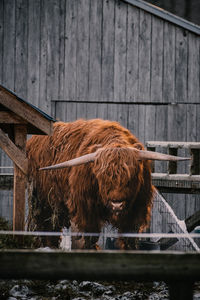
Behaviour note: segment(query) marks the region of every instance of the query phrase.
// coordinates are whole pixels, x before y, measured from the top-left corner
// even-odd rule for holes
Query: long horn
[[[94,161],[97,153],[97,151],[92,153],[84,155],[80,157],[67,161],[57,164],[41,168],[38,170],[45,170],[60,169],[69,167],[76,166],[90,162]]]
[[[192,158],[185,157],[171,156],[173,155],[164,154],[156,152],[144,150],[139,150],[135,148],[131,147],[130,148],[130,149],[138,153],[138,160],[152,160],[171,161],[182,161],[189,160]],[[87,163],[92,162],[95,160],[97,153],[100,150],[96,150],[98,151],[88,154],[84,155],[80,157],[67,161],[57,164],[41,168],[38,170],[47,170],[60,169],[69,167],[76,166]]]
[[[156,152],[144,150],[140,150],[132,148],[132,149],[137,151],[138,155],[138,159],[141,160],[153,160],[170,161],[182,161],[189,160],[192,158],[188,157],[182,157],[170,155]]]

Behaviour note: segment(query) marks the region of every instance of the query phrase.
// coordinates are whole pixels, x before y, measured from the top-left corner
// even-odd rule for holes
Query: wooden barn
[[[0,84],[13,91],[19,96],[59,120],[70,121],[80,118],[100,118],[118,121],[133,132],[142,142],[157,141],[200,142],[200,27],[140,0],[0,0]],[[200,209],[200,194],[173,194],[165,193],[164,196],[180,219],[185,219]],[[0,191],[0,215],[12,220],[12,209],[11,192]],[[11,166],[11,161],[1,151],[0,162],[1,167]],[[188,164],[183,164],[178,166],[179,173],[188,173]],[[157,168],[162,171],[165,166],[158,164]],[[9,172],[9,169],[0,169],[1,173]]]

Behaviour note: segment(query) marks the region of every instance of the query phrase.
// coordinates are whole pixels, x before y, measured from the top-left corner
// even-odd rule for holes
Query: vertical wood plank
[[[175,27],[171,24],[165,21],[164,26],[164,42],[163,55],[164,59],[163,64],[163,102],[174,102],[175,92]]]
[[[139,43],[139,99],[140,101],[149,102],[150,96],[150,85],[151,79],[150,81],[151,61],[151,15],[141,10],[140,11],[140,22]]]
[[[76,120],[77,108],[77,107],[76,103],[72,102],[73,103],[62,103],[63,110],[65,111],[65,116],[64,121],[71,122]]]
[[[197,121],[196,126],[196,130],[197,134],[196,137],[196,141],[200,141],[200,129],[199,131],[200,125],[200,104],[197,104],[196,107]],[[200,209],[200,195],[196,195],[195,207],[195,211],[199,211]]]
[[[120,124],[126,128],[127,128],[128,122],[128,105],[122,104],[118,104],[118,113],[117,120]]]
[[[130,5],[128,5],[128,10],[127,31],[127,68],[126,73],[127,71],[126,78],[126,101],[137,101],[138,99],[138,95],[139,73],[139,44],[138,46],[139,38],[139,9]]]
[[[168,123],[168,110],[167,106],[162,105],[158,105],[157,107],[156,105],[155,120],[155,140],[160,141],[167,141],[168,139],[167,125]],[[166,172],[167,170],[167,162],[165,162],[155,161],[155,171],[158,172]],[[157,151],[159,151],[165,153],[162,148],[161,149],[157,149]]]
[[[102,119],[107,120],[108,118],[108,104],[106,103],[98,103],[97,106],[97,117]]]
[[[2,20],[4,24],[3,31],[3,45],[2,43],[3,50],[2,48],[3,54],[3,59],[1,69],[2,67],[2,84],[9,89],[14,90],[15,86],[15,51],[16,47],[15,40],[15,1],[11,0],[7,0],[9,1],[1,1],[3,4],[4,8],[2,12],[4,13],[4,18],[3,16]],[[1,149],[1,166],[11,166],[12,162],[6,154]],[[6,172],[10,170],[5,169],[2,171]]]
[[[139,114],[139,107],[140,106],[136,105],[129,104],[128,111],[128,124],[127,126],[130,131],[137,137],[139,136],[138,116]]]
[[[186,121],[187,114],[186,111],[186,105],[182,104],[177,104],[175,105],[169,105],[168,108],[168,140],[175,141],[186,141],[186,133],[185,135]]]
[[[55,103],[56,108],[55,111],[56,114],[55,117],[58,121],[65,121],[67,122],[66,116],[66,112],[65,107],[68,106],[66,102],[64,103],[57,101]]]
[[[195,202],[195,212],[199,211],[200,209],[200,195],[196,195],[195,199],[196,197]]]
[[[139,105],[138,114],[138,137],[140,141],[144,144],[145,144],[145,137],[146,121],[146,106],[144,105]]]
[[[27,59],[28,55],[27,50],[27,43],[28,37],[27,39],[28,27],[28,22],[27,18],[28,14],[28,2],[25,0],[16,0],[16,14],[15,27],[16,41],[15,62],[15,92],[20,96],[24,98],[27,98],[27,75],[28,77],[27,70]]]
[[[77,107],[76,109],[77,115],[77,119],[84,118],[82,119],[86,119],[87,117],[87,103],[83,103],[85,102],[81,103],[77,103]]]
[[[156,17],[152,16],[152,36],[151,41],[152,45],[151,62],[151,102],[162,102],[163,100],[162,92],[163,76],[163,20],[161,20]]]
[[[60,34],[59,41],[59,82],[58,95],[58,99],[64,99],[64,94],[65,84],[64,80],[65,74],[65,26],[66,14],[65,16],[66,10],[66,0],[60,0],[60,6],[59,25],[59,36]]]
[[[0,1],[0,83],[3,83],[3,52],[4,46],[3,48],[4,42],[4,1]],[[3,152],[0,148],[0,164],[2,167],[3,153]],[[0,201],[0,215],[1,215],[3,203],[4,202]],[[3,171],[1,170],[0,170],[1,173]],[[1,191],[0,193],[2,194]],[[1,194],[0,196],[1,198]]]
[[[155,140],[160,141],[167,141],[168,139],[167,124],[168,126],[168,107],[164,105],[157,105],[155,109]],[[155,231],[158,230],[161,232],[168,232],[167,224],[166,222],[166,218],[163,218],[161,213],[158,216],[155,210],[153,217],[154,218],[153,222],[154,226],[153,228]],[[155,171],[155,172],[162,173],[166,173],[167,171],[167,162],[161,161],[155,161],[154,165]],[[156,151],[163,153],[166,153],[166,149],[161,148],[157,148]],[[168,200],[168,196],[169,195],[165,196],[165,199]]]
[[[189,33],[188,40],[188,45],[189,49],[188,56],[188,102],[194,102],[198,103],[200,98],[200,79],[199,81],[200,75],[200,41],[199,36],[197,36],[191,33]]]
[[[73,103],[67,102],[57,101],[56,104],[56,118],[61,121],[66,122],[70,122],[75,121],[77,116],[76,115],[76,103],[72,102]]]
[[[126,44],[127,28],[126,23],[127,25],[127,4],[126,4],[121,1],[117,0],[116,2],[115,9],[115,42],[114,63],[114,100],[120,102],[126,101],[126,89],[125,91],[126,83]]]
[[[39,71],[40,75],[39,96],[39,107],[41,107],[44,111],[48,111],[49,109],[49,105],[47,101],[47,79],[46,81],[47,75],[47,11],[46,6],[49,1],[45,0],[41,0],[40,3],[40,60]]]
[[[197,122],[196,125],[196,133],[197,131],[196,141],[200,141],[200,129],[199,131],[200,125],[200,104],[197,104],[196,107]]]
[[[77,99],[76,98],[76,91],[77,71],[77,55],[76,57],[77,49],[77,29],[78,19],[77,4],[77,0],[72,1],[70,0],[66,0],[65,21],[65,60],[64,62],[65,66],[64,87],[64,99],[73,100]]]
[[[187,109],[187,124],[186,131],[187,129],[186,135],[188,143],[189,142],[198,141],[197,138],[197,131],[199,131],[198,127],[197,126],[197,117],[198,119],[197,112],[197,108],[196,110],[197,105],[192,104],[188,104],[186,105]],[[185,195],[186,201],[186,207],[185,218],[187,218],[189,217],[197,211],[200,210],[200,195]],[[194,97],[193,99],[197,98],[196,97],[196,90],[195,90],[193,95]],[[196,70],[195,66],[194,68],[194,72]],[[189,156],[190,154],[191,153],[186,154]],[[194,78],[194,82],[195,84],[195,80]],[[188,89],[188,93],[190,93],[189,91]],[[199,209],[197,209],[198,207],[199,205]],[[190,65],[189,68],[190,70]]]
[[[86,117],[89,121],[89,119],[93,119],[97,118],[97,104],[95,103],[87,103],[86,108]]]
[[[77,36],[77,82],[76,80],[77,88],[77,99],[82,101],[88,99],[89,77],[89,27],[90,5],[90,0],[81,1],[79,0],[78,3],[78,15]]]
[[[40,76],[39,72],[40,66],[40,20],[40,2],[41,1],[38,0],[34,1],[28,1],[29,6],[28,7],[28,17],[29,15],[28,22],[28,63],[27,84],[27,100],[38,107],[39,105],[39,92]]]
[[[3,39],[4,35],[3,37],[4,29],[4,1],[0,1],[0,81],[2,84],[3,80]]]
[[[198,129],[197,128],[197,118],[200,116],[197,116],[197,105],[193,104],[187,104],[186,107],[186,114],[187,112],[186,119],[186,123],[187,121],[186,127],[186,131],[187,141],[190,142],[194,142],[198,141],[197,138],[197,130],[200,130]]]
[[[16,165],[14,167],[14,188],[13,209],[13,230],[24,230],[25,218],[25,195],[26,181],[26,177]],[[20,148],[25,153],[26,143],[27,130],[25,126],[17,125],[16,124],[14,129],[15,141],[15,145]]]
[[[146,113],[145,120],[146,118],[145,133],[145,144],[147,141],[154,140],[155,140],[155,136],[156,118],[156,107],[152,105],[148,105],[147,107],[146,105]]]
[[[185,130],[186,126],[186,118],[187,114],[186,109],[186,105],[182,104],[179,104],[175,105],[169,105],[168,108],[168,140],[175,141],[186,141],[186,134]],[[174,196],[170,196],[171,200],[170,199],[170,204],[174,210],[178,218],[183,219],[185,219],[186,211],[186,204],[185,195],[181,194]],[[177,164],[177,172],[181,172],[183,171],[185,166],[184,162]]]
[[[167,141],[168,139],[168,106],[161,105],[157,105],[155,109],[156,109],[156,114],[155,131],[155,138],[156,140]]]
[[[176,76],[175,87],[175,101],[180,102],[186,102],[187,100],[187,85],[188,65],[188,58],[187,60],[188,52],[188,33],[184,30],[178,27],[176,29],[176,59],[175,72]]]
[[[103,1],[101,0],[93,0],[91,1],[90,12],[90,18],[89,23],[90,21],[89,48],[89,100],[93,100],[97,101],[101,99],[101,59],[102,55],[101,51],[102,47],[101,48],[102,36],[102,19],[103,15],[102,13],[103,5]]]
[[[114,32],[114,13],[115,1],[109,0],[105,1],[103,1],[103,22],[102,43],[102,99],[106,101],[112,101],[114,96],[114,41],[115,37]]]
[[[108,120],[115,121],[119,120],[118,119],[118,105],[116,104],[108,104]]]
[[[9,1],[4,1],[4,18],[3,39],[3,62],[2,69],[3,73],[2,74],[3,78],[2,79],[2,83],[8,88],[14,90],[15,70],[15,47],[16,49],[15,40],[15,1],[11,0],[7,0]]]
[[[59,39],[60,35],[59,30],[59,25],[60,11],[59,2],[55,1],[49,1],[47,7],[46,5],[47,13],[47,67],[47,75],[46,79],[47,83],[47,102],[48,104],[47,109],[48,113],[50,113],[51,107],[51,100],[54,99],[52,100],[58,99],[59,79]]]

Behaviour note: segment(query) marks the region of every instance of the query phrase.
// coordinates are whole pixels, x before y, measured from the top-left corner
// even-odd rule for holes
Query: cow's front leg
[[[91,249],[100,250],[100,248],[97,243],[99,238],[99,236],[89,236],[86,234],[91,233],[100,233],[100,230],[96,228],[88,228],[80,230],[76,224],[72,222],[71,223],[71,228],[72,232],[83,232],[83,234],[73,236],[72,239],[72,249]]]
[[[91,249],[100,250],[100,248],[98,244],[96,243],[98,242],[101,229],[100,226],[98,228],[98,222],[97,224],[93,224],[93,226],[89,226],[83,231],[87,234],[84,236],[85,244],[85,249]],[[90,234],[91,232],[91,235],[86,235],[89,234]]]
[[[120,250],[138,250],[139,248],[139,238],[135,237],[119,237],[117,240],[116,244]],[[135,228],[131,230],[129,229],[128,231],[127,229],[119,230],[119,233],[134,233],[132,234],[138,233],[138,229],[136,228]]]
[[[97,243],[99,238],[98,236],[86,236],[84,237],[85,243],[85,247],[83,248],[88,249],[100,250],[101,249]]]

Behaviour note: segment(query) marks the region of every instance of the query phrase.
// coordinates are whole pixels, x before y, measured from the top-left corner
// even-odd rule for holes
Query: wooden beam
[[[51,252],[46,252],[19,250],[0,250],[0,264],[1,266],[0,279],[35,279],[39,280],[43,279],[54,280],[65,279],[88,280],[119,280],[128,281],[132,280],[139,281],[165,281],[169,284],[170,300],[193,300],[193,282],[200,280],[200,266],[199,261],[200,257],[200,253],[160,252],[119,251],[77,251],[65,252],[57,250],[51,250]]]
[[[11,112],[5,111],[0,111],[0,124],[27,124],[27,122],[23,120],[23,119],[19,117],[15,114]]]
[[[27,174],[28,166],[28,161],[26,157],[25,152],[22,152],[7,136],[3,131],[3,130],[0,129],[0,146],[11,159],[19,168],[24,174]]]
[[[192,216],[191,216],[186,219],[185,218],[185,222],[188,232],[191,232],[195,227],[200,225],[200,211],[195,212]]]
[[[167,11],[154,5],[141,0],[123,0],[123,1],[139,8],[162,19],[168,21],[166,22],[171,22],[171,23],[181,27],[194,33],[198,35],[200,35],[200,26],[192,23],[183,18],[182,18]]]
[[[200,175],[191,175],[191,176],[187,174],[177,174],[157,173],[152,173],[152,181],[153,185],[155,185],[159,191],[164,192],[175,193],[179,193],[198,194],[200,191]]]
[[[168,141],[147,141],[146,144],[147,147],[155,147],[153,148],[159,147],[172,148],[176,148],[195,149],[200,149],[200,142],[184,142]]]
[[[1,104],[19,116],[23,119],[42,131],[45,135],[46,134],[50,135],[52,132],[52,126],[53,122],[47,119],[38,111],[24,101],[20,101],[16,96],[0,86],[0,104]]]
[[[192,281],[200,280],[200,253],[171,252],[121,251],[84,251],[76,250],[68,252],[64,252],[60,250],[53,250],[48,252],[16,250],[0,251],[0,263],[1,267],[0,278],[18,279],[22,278],[33,279],[64,279],[97,280],[125,280],[148,281],[152,281],[156,280],[161,281],[183,281],[187,280]]]
[[[25,220],[25,197],[26,181],[26,177],[25,175],[20,168],[16,165],[14,165],[14,180],[13,207],[13,230],[24,230]],[[20,125],[15,125],[14,132],[15,143],[18,148],[20,148],[23,153],[25,153],[26,145],[27,131],[26,126]]]

